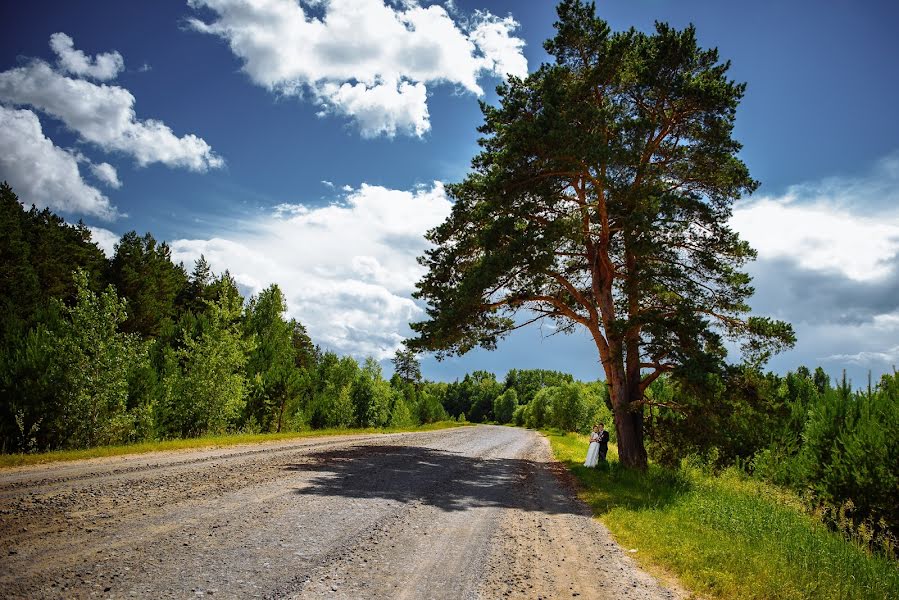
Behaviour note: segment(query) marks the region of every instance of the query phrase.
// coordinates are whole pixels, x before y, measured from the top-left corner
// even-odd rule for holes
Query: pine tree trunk
[[[614,383],[610,385],[610,392],[616,429],[619,460],[621,464],[629,468],[641,470],[646,470],[648,460],[644,444],[642,411],[635,411],[631,410],[632,405],[628,397],[627,390],[624,385],[616,385]]]

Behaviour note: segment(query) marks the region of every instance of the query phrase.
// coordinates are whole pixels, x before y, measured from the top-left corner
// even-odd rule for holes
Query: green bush
[[[514,388],[509,388],[494,400],[494,408],[493,406],[494,417],[497,423],[504,424],[512,422],[515,410],[518,408],[518,394]]]

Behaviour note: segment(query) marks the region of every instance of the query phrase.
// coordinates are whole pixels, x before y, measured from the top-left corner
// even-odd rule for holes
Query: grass
[[[587,436],[547,432],[556,458],[568,467],[582,485],[580,494],[623,547],[638,550],[634,556],[648,569],[674,574],[685,588],[702,596],[719,598],[774,599],[874,599],[899,598],[899,563],[871,553],[831,531],[813,517],[803,511],[796,497],[781,489],[750,479],[734,470],[716,476],[686,467],[674,472],[651,464],[646,474],[630,471],[618,466],[616,449],[611,446],[607,468],[589,469],[582,466],[587,447]]]
[[[251,444],[292,439],[339,435],[348,435],[428,431],[468,425],[468,423],[458,423],[453,420],[419,426],[399,428],[331,429],[311,430],[295,432],[252,434],[234,434],[138,443],[127,445],[105,446],[76,450],[67,450],[28,454],[8,454],[0,455],[0,468],[68,461],[84,459],[156,452],[202,448],[216,448],[244,444]]]

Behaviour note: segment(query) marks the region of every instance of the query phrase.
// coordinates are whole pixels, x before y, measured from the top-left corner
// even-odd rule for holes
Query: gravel
[[[557,598],[595,595],[632,598],[675,598],[684,594],[669,590],[636,566],[575,496],[566,472],[551,460],[547,441],[534,432],[504,427],[479,426],[420,433],[328,437],[216,449],[182,451],[88,460],[0,471],[0,589],[7,598],[354,598]]]

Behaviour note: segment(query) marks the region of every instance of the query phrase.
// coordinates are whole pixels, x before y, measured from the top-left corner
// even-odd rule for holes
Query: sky
[[[9,181],[24,204],[51,208],[72,222],[83,220],[108,254],[121,234],[133,230],[167,241],[188,270],[202,253],[217,273],[228,269],[248,295],[276,282],[286,292],[289,316],[298,318],[322,347],[358,357],[375,356],[390,371],[389,358],[424,312],[410,294],[423,271],[414,259],[427,247],[422,233],[443,221],[451,206],[443,185],[463,179],[478,148],[479,101],[496,102],[495,87],[509,74],[524,76],[549,59],[541,44],[552,35],[556,3],[476,0],[187,0],[55,2],[3,2],[0,14],[10,26],[0,42],[0,178]],[[753,312],[791,321],[799,338],[795,348],[774,357],[767,367],[782,374],[800,365],[821,366],[835,378],[845,369],[856,385],[891,370],[899,361],[899,123],[896,113],[899,5],[894,2],[808,1],[610,0],[597,2],[597,13],[615,29],[652,30],[654,21],[696,26],[701,46],[718,48],[733,78],[749,85],[737,115],[735,136],[743,145],[741,156],[762,186],[736,204],[731,224],[759,253],[749,270],[756,286]],[[422,373],[431,379],[452,380],[478,368],[504,375],[511,368],[557,368],[589,381],[602,376],[595,348],[583,332],[564,337],[536,325],[510,335],[493,353],[479,350],[440,362],[424,356]]]

